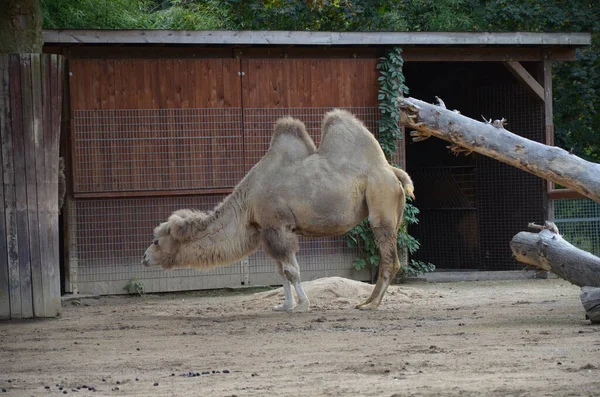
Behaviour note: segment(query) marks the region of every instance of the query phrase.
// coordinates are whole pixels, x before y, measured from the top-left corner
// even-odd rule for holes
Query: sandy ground
[[[228,291],[161,295],[110,297],[64,301],[63,315],[56,320],[0,322],[0,387],[6,396],[56,396],[65,394],[83,396],[389,396],[600,396],[600,327],[586,322],[577,287],[560,280],[539,280],[445,283],[411,283],[391,288],[379,312],[361,312],[352,307],[369,293],[371,286],[333,277],[304,284],[314,306],[309,313],[293,314],[272,312],[269,308],[282,300],[280,291],[233,293]],[[181,376],[192,371],[200,376]],[[93,387],[95,392],[81,387]]]

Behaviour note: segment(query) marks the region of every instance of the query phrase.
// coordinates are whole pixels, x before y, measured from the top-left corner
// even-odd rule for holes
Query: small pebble
[[[175,374],[173,373],[171,373],[171,376],[175,376]]]
[[[4,393],[8,392],[7,391],[7,390],[3,388],[0,390]]]
[[[63,394],[67,394],[68,393],[65,389],[63,392]]]
[[[59,390],[62,391],[63,389],[63,387],[59,387]]]
[[[44,386],[45,389],[50,389],[50,386]]]
[[[116,381],[116,384],[119,385],[121,384],[121,381],[117,380],[119,381]]]
[[[155,386],[159,386],[159,384],[160,383],[156,382],[152,385]]]
[[[204,371],[203,370],[202,375],[206,375],[211,373],[208,371]]]
[[[196,376],[201,376],[200,372],[196,372],[195,375]]]
[[[138,351],[142,350],[138,347],[138,348],[135,349]]]
[[[115,387],[111,390],[114,391],[118,391],[119,389],[119,387]]]
[[[226,369],[224,370],[223,371],[224,374],[229,374],[230,372],[230,371]]]
[[[139,381],[139,378],[137,377],[136,376],[135,381]]]

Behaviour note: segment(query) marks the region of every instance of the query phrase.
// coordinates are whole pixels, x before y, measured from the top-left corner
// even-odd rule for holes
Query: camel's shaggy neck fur
[[[233,193],[229,196],[211,212],[177,211],[170,217],[167,223],[167,230],[181,245],[169,263],[169,267],[174,268],[185,267],[208,268],[219,265],[231,264],[249,254],[258,248],[259,242],[259,231],[249,224],[249,216],[244,196],[245,189],[236,188]],[[246,182],[242,181],[240,185]]]

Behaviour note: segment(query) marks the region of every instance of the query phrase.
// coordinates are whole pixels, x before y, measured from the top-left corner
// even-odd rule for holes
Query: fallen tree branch
[[[529,227],[539,233],[521,232],[514,236],[510,243],[511,249],[515,258],[521,262],[551,272],[568,281],[583,288],[580,297],[588,318],[593,323],[600,323],[600,259],[590,253],[575,247],[562,238],[556,225],[551,222],[546,222],[543,226],[530,223]]]
[[[572,283],[581,287],[600,287],[600,258],[574,246],[562,238],[555,224],[547,221],[544,226],[532,224],[540,233],[523,232],[517,233],[509,243],[514,256],[520,262],[552,272]]]
[[[522,137],[504,129],[505,119],[481,122],[462,115],[456,111],[447,110],[444,106],[430,104],[414,98],[399,98],[402,124],[416,130],[411,133],[414,141],[424,140],[431,136],[437,137],[474,152],[482,154],[572,189],[600,203],[600,165],[582,159],[558,147],[545,145]],[[455,154],[461,151],[454,149]]]
[[[587,317],[592,323],[596,324],[600,324],[600,288],[588,287],[584,287],[580,296],[581,301],[586,311]]]

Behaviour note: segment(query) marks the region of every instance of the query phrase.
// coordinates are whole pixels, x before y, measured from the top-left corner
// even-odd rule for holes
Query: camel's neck
[[[206,229],[198,233],[196,238],[182,245],[178,262],[186,262],[180,265],[206,268],[221,265],[230,264],[246,256],[258,248],[259,242],[259,232],[249,225],[249,216],[243,195],[237,189],[220,204],[206,221]]]

